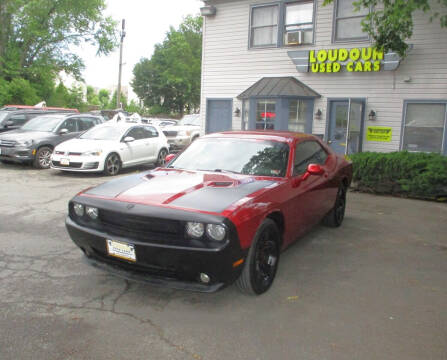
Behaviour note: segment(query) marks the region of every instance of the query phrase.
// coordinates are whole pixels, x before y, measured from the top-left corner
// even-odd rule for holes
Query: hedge
[[[349,156],[353,163],[353,187],[357,190],[382,194],[386,194],[444,201],[447,199],[447,157],[438,154],[430,153],[412,153],[405,151],[401,152],[384,153],[368,152],[359,153]]]

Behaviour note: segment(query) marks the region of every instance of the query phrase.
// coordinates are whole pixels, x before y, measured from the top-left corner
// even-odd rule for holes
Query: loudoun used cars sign
[[[289,51],[288,54],[296,66],[299,72],[328,73],[337,73],[344,70],[348,72],[378,72],[381,70],[395,70],[398,66],[400,62],[400,58],[396,53],[392,52],[384,53],[383,51],[373,47],[363,47],[348,49],[344,48],[334,49],[309,50]]]

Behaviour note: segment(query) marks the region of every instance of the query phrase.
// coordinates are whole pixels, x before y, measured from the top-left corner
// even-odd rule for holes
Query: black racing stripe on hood
[[[244,184],[238,186],[226,188],[218,187],[213,187],[207,186],[187,194],[172,202],[171,205],[186,208],[195,209],[201,211],[206,211],[220,213],[232,204],[248,195],[253,193],[274,183],[271,181],[257,181]]]
[[[109,181],[86,191],[85,194],[90,195],[100,196],[107,197],[115,197],[127,190],[145,181],[144,178],[145,173],[140,173],[133,175],[127,176]]]

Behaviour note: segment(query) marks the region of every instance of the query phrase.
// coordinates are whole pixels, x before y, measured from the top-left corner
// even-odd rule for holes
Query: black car
[[[94,126],[103,122],[103,118],[99,116],[95,116],[88,114],[48,114],[33,118],[27,122],[19,129],[13,130],[0,135],[0,161],[4,163],[11,162],[33,163],[34,167],[43,169],[49,168],[51,155],[55,146],[65,141],[75,137]]]
[[[55,113],[74,113],[74,111],[69,109],[65,110],[60,110],[38,109],[28,109],[6,108],[2,108],[0,111],[0,133],[17,129],[24,125],[28,121],[38,116]]]

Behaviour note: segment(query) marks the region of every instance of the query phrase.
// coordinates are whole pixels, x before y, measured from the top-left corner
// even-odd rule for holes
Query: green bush
[[[377,193],[431,199],[441,199],[447,197],[447,157],[438,154],[430,153],[411,153],[404,151],[403,152],[381,153],[365,152],[352,155],[351,159],[353,163],[353,179],[354,185],[358,190]]]

